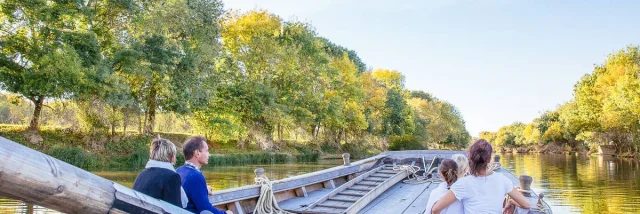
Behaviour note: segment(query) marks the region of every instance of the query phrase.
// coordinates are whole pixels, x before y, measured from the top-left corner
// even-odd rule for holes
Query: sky
[[[628,45],[640,45],[640,27],[636,24],[640,17],[640,1],[481,1],[439,0],[431,1],[333,0],[233,0],[224,2],[225,8],[246,11],[254,9],[264,9],[279,16],[286,21],[301,21],[311,23],[319,35],[335,43],[356,51],[362,60],[370,67],[397,70],[406,77],[405,87],[411,90],[423,90],[455,105],[461,112],[471,135],[476,136],[482,131],[496,131],[501,127],[517,121],[528,123],[546,110],[551,110],[572,99],[573,86],[581,77],[593,70],[594,65],[602,64],[608,55],[624,48]]]

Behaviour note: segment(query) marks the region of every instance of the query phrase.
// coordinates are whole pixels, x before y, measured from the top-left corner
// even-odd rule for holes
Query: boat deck
[[[388,213],[407,214],[421,214],[425,211],[431,191],[436,188],[439,184],[430,182],[419,184],[408,184],[400,182],[388,189],[358,212],[364,214]],[[320,199],[334,189],[322,189],[309,193],[308,197],[298,197],[287,200],[280,203],[280,207],[286,210],[296,212],[302,212],[311,204]],[[495,172],[502,173],[511,180],[514,186],[520,186],[520,181],[507,170],[503,169],[499,169]],[[537,201],[537,196],[533,196],[529,198],[534,207]]]
[[[413,213],[411,214],[421,213],[425,210],[430,192],[438,186],[436,183],[410,184],[399,182],[390,188],[362,209],[359,213]],[[297,197],[279,203],[280,207],[286,210],[302,212],[306,207],[327,194],[334,189],[322,189],[310,193],[307,197]]]

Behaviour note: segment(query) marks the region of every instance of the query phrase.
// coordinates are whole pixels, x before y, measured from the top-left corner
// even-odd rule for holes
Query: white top
[[[431,191],[425,212],[426,214],[431,213],[431,210],[434,204],[438,202],[448,191],[447,184],[446,182],[441,182],[438,187]],[[463,212],[463,206],[461,201],[460,200],[456,200],[456,201],[444,209],[442,210],[441,214],[462,214]]]
[[[465,214],[487,214],[502,213],[502,208],[505,195],[514,189],[513,183],[506,177],[499,173],[494,173],[485,177],[466,176],[456,181],[450,188],[458,200],[461,200],[463,205]]]

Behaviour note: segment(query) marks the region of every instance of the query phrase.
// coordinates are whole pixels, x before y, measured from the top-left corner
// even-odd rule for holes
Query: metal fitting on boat
[[[265,170],[262,168],[256,168],[254,171],[254,172],[256,176],[256,178],[264,178],[265,176]]]
[[[343,157],[344,165],[345,166],[349,166],[350,164],[350,155],[349,153],[345,153],[341,156]]]
[[[531,196],[531,186],[533,179],[531,176],[523,175],[522,174],[519,178],[520,184],[520,190],[519,190],[524,196],[529,197]]]

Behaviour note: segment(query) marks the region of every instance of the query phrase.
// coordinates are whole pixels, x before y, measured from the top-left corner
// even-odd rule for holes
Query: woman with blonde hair
[[[458,167],[457,174],[458,174],[458,178],[461,178],[465,176],[469,173],[469,161],[467,157],[465,155],[461,154],[455,154],[453,155],[452,155],[451,159],[455,161]]]
[[[176,156],[177,152],[176,147],[172,142],[166,139],[162,139],[159,135],[158,138],[153,140],[150,146],[149,159],[144,169],[136,178],[133,185],[133,189],[157,199],[162,200],[182,208],[186,207],[188,200],[186,195],[181,186],[181,177],[175,170],[173,167],[176,161]]]

